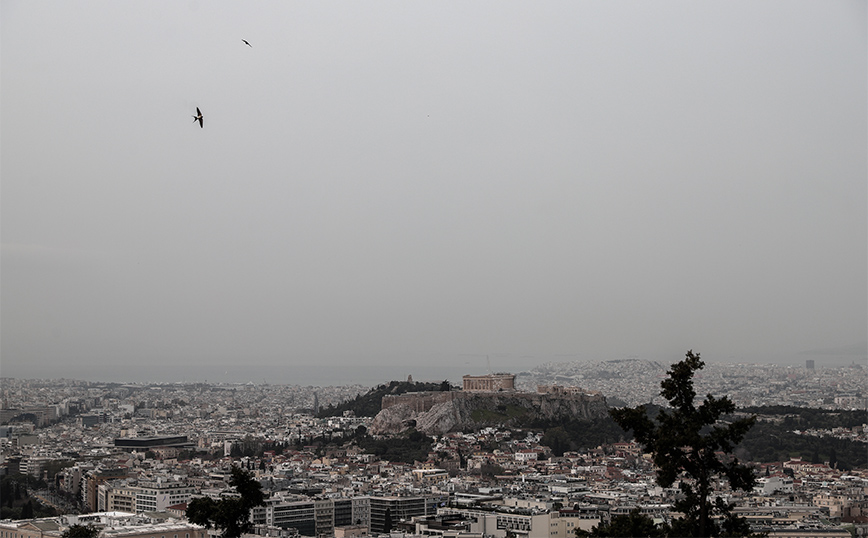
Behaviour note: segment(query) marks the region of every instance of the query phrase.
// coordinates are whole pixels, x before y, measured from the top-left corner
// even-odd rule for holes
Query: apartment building
[[[271,497],[265,501],[265,505],[253,508],[251,512],[253,524],[286,529],[296,529],[299,534],[306,536],[316,536],[316,513],[314,501],[304,496],[279,494]]]
[[[165,511],[168,507],[189,502],[192,495],[196,492],[196,488],[185,481],[158,478],[153,480],[145,480],[134,483],[120,480],[102,483],[98,486],[97,509],[101,511],[117,511],[133,513],[138,513],[156,511]]]
[[[196,492],[196,488],[190,485],[185,481],[172,481],[161,478],[149,481],[139,481],[136,496],[135,513],[150,511],[164,511],[170,506],[189,502],[192,495]]]
[[[558,511],[551,512],[520,509],[499,510],[480,508],[442,508],[439,513],[459,515],[471,521],[470,532],[498,538],[505,538],[511,535],[520,535],[526,538],[569,538],[570,534],[563,533],[568,526],[568,522],[561,524]],[[574,525],[571,533],[575,533]]]
[[[407,496],[403,497],[395,496],[376,497],[372,496],[370,500],[370,533],[375,534],[386,533],[390,532],[395,524],[402,521],[409,521],[415,516],[433,515],[437,509],[430,514],[426,513],[426,498],[422,496]]]

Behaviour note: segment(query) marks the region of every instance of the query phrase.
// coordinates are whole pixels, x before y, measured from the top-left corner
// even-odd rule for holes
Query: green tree
[[[628,514],[615,516],[608,524],[602,522],[589,531],[580,529],[576,529],[576,536],[580,538],[585,537],[599,538],[608,537],[666,537],[668,529],[665,525],[661,526],[655,525],[653,519],[641,513],[639,508],[635,508]]]
[[[237,538],[251,529],[250,516],[250,509],[264,504],[265,498],[260,485],[249,471],[233,466],[230,484],[234,488],[238,495],[224,497],[218,500],[207,497],[193,499],[188,505],[186,514],[189,521],[209,528],[214,527],[222,530],[223,538]]]
[[[66,529],[61,535],[62,538],[95,538],[100,534],[100,529],[92,525],[86,525],[75,524]]]
[[[726,397],[718,399],[709,394],[699,407],[695,406],[694,373],[705,365],[698,354],[688,351],[684,360],[673,365],[668,372],[668,377],[661,382],[661,394],[670,404],[670,408],[661,410],[652,420],[644,407],[612,409],[609,413],[622,428],[633,431],[634,438],[651,453],[657,469],[657,484],[667,488],[678,480],[682,496],[673,507],[686,516],[672,524],[677,536],[714,536],[729,535],[736,528],[741,529],[738,518],[731,515],[730,506],[718,499],[710,499],[715,478],[726,477],[732,489],[751,490],[755,481],[753,470],[731,455],[734,448],[744,437],[756,421],[754,416],[725,423],[720,418],[735,411],[735,405]],[[718,525],[711,516],[721,516],[726,525]]]
[[[390,533],[392,529],[393,525],[391,511],[388,507],[384,515],[384,533]]]
[[[498,475],[503,475],[505,471],[502,466],[495,464],[485,463],[480,466],[480,475],[489,478],[493,478]]]
[[[14,497],[14,488],[13,481],[8,479],[4,477],[0,482],[0,504],[7,506],[10,508],[13,506]]]
[[[34,516],[34,510],[32,501],[30,499],[22,505],[20,517],[22,519],[32,519]]]
[[[541,444],[549,447],[554,455],[558,457],[563,456],[564,452],[570,449],[570,436],[561,425],[554,428],[547,429],[540,441]]]

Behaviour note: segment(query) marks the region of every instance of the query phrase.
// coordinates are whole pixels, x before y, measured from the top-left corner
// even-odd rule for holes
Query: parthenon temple
[[[463,391],[515,391],[515,375],[507,373],[495,373],[486,375],[476,376],[467,375],[463,376]]]

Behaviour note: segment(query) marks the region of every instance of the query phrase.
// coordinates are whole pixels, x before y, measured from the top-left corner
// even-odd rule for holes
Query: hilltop
[[[318,419],[333,416],[340,416],[349,410],[355,417],[373,417],[381,412],[383,397],[389,395],[397,395],[414,392],[449,392],[452,388],[448,381],[439,382],[415,382],[410,379],[406,381],[391,381],[373,388],[366,393],[357,395],[353,399],[325,407],[317,415]]]
[[[521,427],[537,423],[572,420],[590,421],[607,417],[608,407],[604,396],[579,393],[535,393],[506,391],[490,392],[453,391],[449,392],[423,392],[385,395],[382,402],[382,409],[371,424],[370,431],[375,434],[394,434],[409,428],[415,428],[429,435],[458,431],[472,431],[491,426]]]

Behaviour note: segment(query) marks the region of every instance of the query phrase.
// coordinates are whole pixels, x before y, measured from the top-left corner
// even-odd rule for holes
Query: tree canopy
[[[657,469],[657,483],[664,487],[672,486],[677,480],[683,496],[674,505],[675,509],[684,514],[684,518],[672,522],[672,529],[677,536],[742,536],[750,533],[746,521],[731,514],[731,507],[718,498],[710,499],[715,479],[721,477],[726,479],[732,489],[751,490],[755,481],[753,469],[740,463],[732,454],[734,448],[745,436],[755,422],[755,417],[744,418],[725,423],[721,418],[735,411],[735,406],[727,397],[716,398],[709,394],[698,408],[694,403],[696,395],[693,384],[693,374],[704,366],[699,354],[688,351],[684,360],[672,365],[668,372],[668,377],[661,382],[661,394],[672,407],[663,409],[652,419],[644,406],[610,410],[611,416],[624,430],[632,430],[635,439],[651,453]],[[720,516],[721,523],[714,521],[711,516]]]
[[[92,525],[86,525],[74,524],[65,530],[61,535],[62,538],[95,538],[100,534],[100,529]]]
[[[392,381],[387,384],[383,384],[371,389],[365,395],[357,395],[354,399],[334,405],[330,405],[320,410],[316,417],[322,418],[341,415],[346,411],[352,411],[356,417],[374,417],[381,409],[382,396],[401,394],[409,392],[427,392],[448,391],[452,388],[447,379],[440,383],[434,382],[415,382],[409,381]]]
[[[233,467],[230,485],[234,488],[238,495],[226,496],[218,500],[208,497],[202,497],[194,499],[189,503],[186,514],[189,521],[209,528],[214,527],[222,530],[223,538],[239,538],[243,533],[251,531],[250,514],[250,509],[264,504],[265,498],[260,485],[253,477],[252,473],[239,467]]]
[[[586,537],[593,538],[624,537],[646,537],[650,538],[663,537],[667,536],[668,527],[664,526],[656,526],[652,518],[641,513],[639,508],[635,508],[628,514],[614,516],[611,521],[607,523],[600,523],[591,530],[587,531],[580,529],[576,529],[576,536],[580,538]]]

